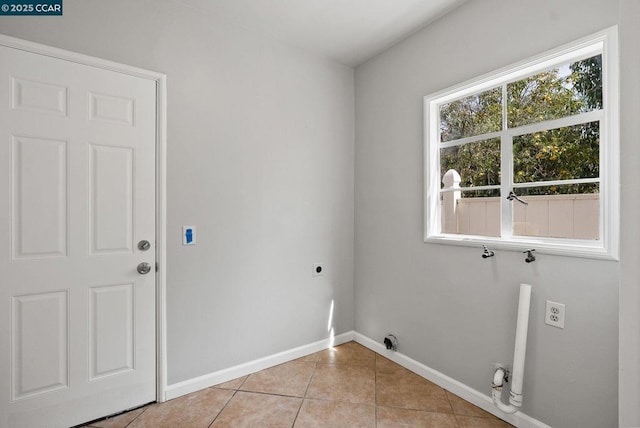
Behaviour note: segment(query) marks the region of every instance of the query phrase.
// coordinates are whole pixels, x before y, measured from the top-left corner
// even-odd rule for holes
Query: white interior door
[[[155,400],[155,179],[156,81],[145,79],[7,47],[0,48],[0,427],[68,427]],[[148,263],[151,269],[146,275],[136,272],[139,263]],[[151,242],[147,250],[137,248],[140,240]]]

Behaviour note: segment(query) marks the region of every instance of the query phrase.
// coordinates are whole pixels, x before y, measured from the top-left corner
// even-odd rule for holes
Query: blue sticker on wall
[[[63,13],[63,7],[62,0],[0,0],[0,16],[4,15],[9,16],[14,15],[23,16],[27,15],[36,16],[61,16]]]
[[[182,240],[182,244],[185,245],[195,245],[196,243],[196,233],[195,226],[183,226]]]

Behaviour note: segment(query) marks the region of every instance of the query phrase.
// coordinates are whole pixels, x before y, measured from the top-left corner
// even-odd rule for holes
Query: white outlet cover
[[[558,328],[563,329],[565,324],[565,305],[561,303],[546,300],[545,322],[546,324]]]

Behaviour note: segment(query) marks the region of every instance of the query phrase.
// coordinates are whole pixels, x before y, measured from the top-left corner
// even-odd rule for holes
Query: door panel
[[[14,400],[35,396],[58,389],[68,387],[68,295],[66,291],[59,291],[23,296],[17,296],[13,298],[12,316],[12,328],[13,346],[12,388]]]
[[[62,427],[75,425],[155,400],[155,271],[140,275],[135,268],[140,263],[155,264],[155,171],[156,89],[154,81],[6,47],[0,49],[0,383],[0,427]],[[148,251],[139,251],[136,243],[144,239],[153,243]]]
[[[90,120],[96,120],[115,123],[123,125],[133,126],[134,100],[110,95],[90,93]]]
[[[67,253],[67,208],[68,204],[67,191],[67,141],[13,136],[13,142],[12,189],[13,221],[12,237],[13,256],[14,260],[59,257],[65,257]]]
[[[22,79],[18,77],[12,77],[13,84],[12,103],[14,109],[19,109],[61,116],[67,116],[67,110],[68,100],[66,87],[49,83],[37,82]]]
[[[90,336],[90,380],[95,380],[129,371],[134,369],[134,337],[133,322],[134,310],[133,305],[134,283],[95,287],[90,288],[91,297],[89,314],[90,324],[89,332]]]
[[[133,248],[133,189],[134,185],[133,168],[133,149],[128,147],[103,146],[90,144],[90,205],[91,253],[95,255],[113,253],[131,253]]]

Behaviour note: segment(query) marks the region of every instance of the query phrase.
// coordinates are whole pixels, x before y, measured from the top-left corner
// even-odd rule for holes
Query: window
[[[466,245],[491,244],[498,248],[517,248],[532,247],[549,253],[617,259],[618,235],[619,176],[618,172],[617,61],[616,29],[612,28],[498,72],[425,97],[425,241]]]

